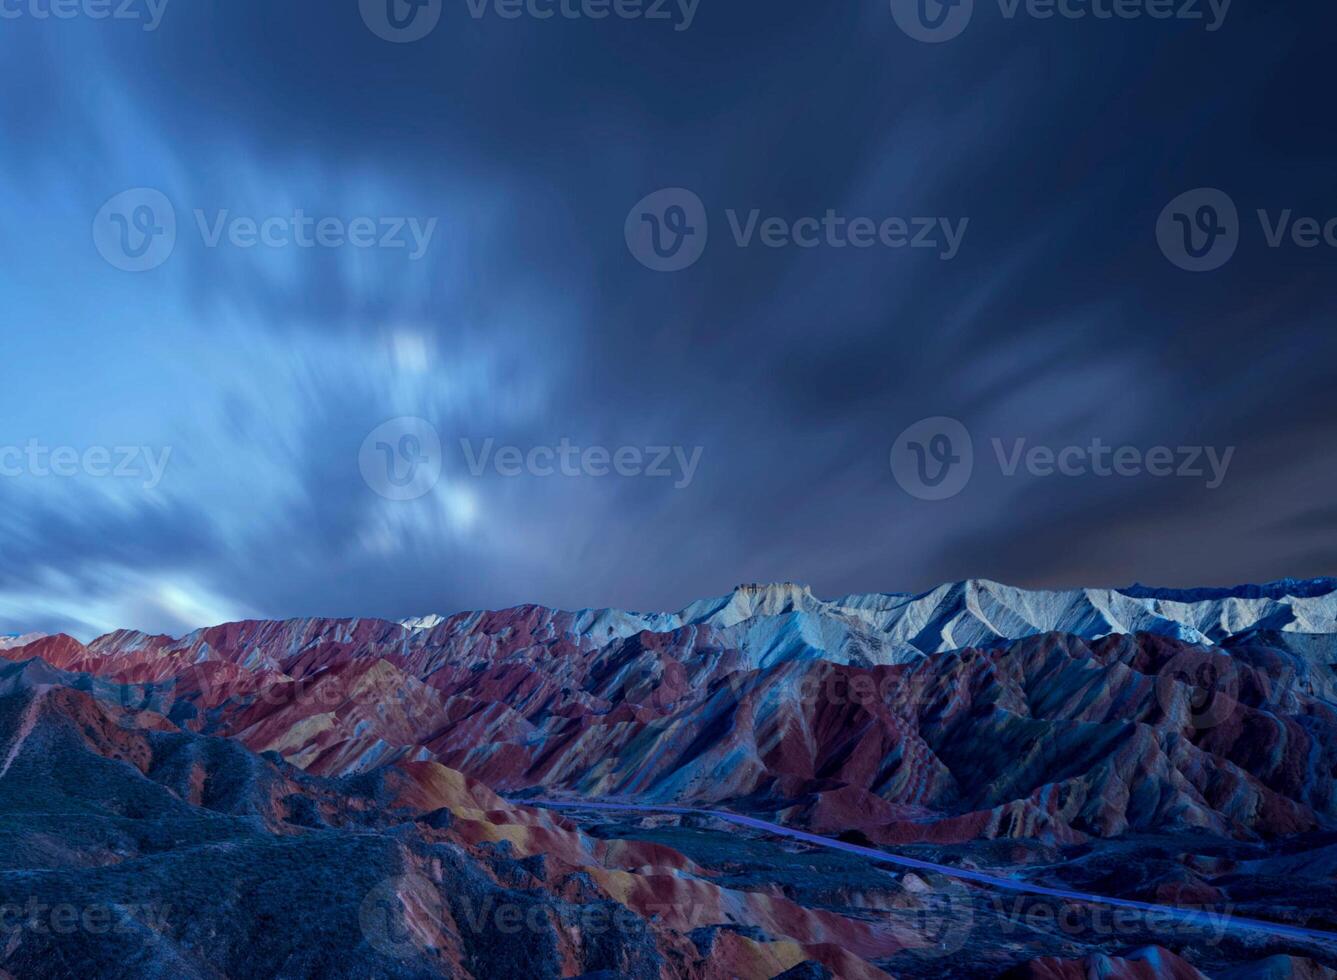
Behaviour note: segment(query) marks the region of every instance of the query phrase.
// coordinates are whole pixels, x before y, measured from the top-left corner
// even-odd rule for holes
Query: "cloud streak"
[[[233,615],[411,615],[522,603],[672,608],[743,581],[803,580],[824,594],[911,589],[978,575],[1027,585],[1208,584],[1331,572],[1329,444],[1337,414],[1325,373],[1337,350],[1328,255],[1245,247],[1226,273],[1187,277],[1157,251],[1153,225],[1165,203],[1191,186],[1228,185],[1240,201],[1322,211],[1329,176],[1313,161],[1332,145],[1307,65],[1325,31],[1298,30],[1240,6],[1209,40],[1178,25],[980,23],[949,46],[910,42],[879,3],[825,11],[787,0],[766,6],[703,4],[687,32],[641,23],[513,23],[449,13],[429,40],[392,46],[365,29],[353,4],[173,6],[153,33],[87,23],[16,23],[0,39],[11,97],[0,108],[8,143],[0,164],[0,265],[7,378],[0,390],[0,444],[171,446],[171,464],[152,491],[96,480],[0,479],[0,631],[61,628],[86,637],[115,625],[174,632]],[[902,428],[934,414],[959,417],[987,453],[988,439],[1239,447],[1220,491],[1185,482],[1008,479],[982,472],[958,498],[937,505],[907,497],[892,478],[887,453]],[[727,209],[795,220],[810,215],[955,215],[970,221],[952,261],[912,251],[739,247],[728,234]],[[472,475],[458,445],[702,446],[691,481]],[[194,212],[214,215],[436,221],[416,262],[402,249],[208,246]],[[670,276],[639,266],[622,239],[628,208],[657,188],[689,186],[717,219],[702,261]],[[162,190],[179,218],[177,246],[162,267],[136,276],[107,265],[91,244],[88,227],[106,199],[135,186]],[[422,499],[397,503],[374,494],[359,474],[359,446],[378,425],[404,415],[430,420],[447,448],[441,481]]]

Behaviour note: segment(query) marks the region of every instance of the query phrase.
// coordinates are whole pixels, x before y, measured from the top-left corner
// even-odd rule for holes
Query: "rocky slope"
[[[816,831],[1019,872],[1145,901],[1229,905],[1255,917],[1337,928],[1337,673],[1333,583],[1317,580],[1187,594],[1142,589],[1037,593],[968,581],[919,596],[877,595],[822,602],[801,586],[748,586],[669,615],[528,608],[396,622],[362,619],[233,623],[175,638],[122,631],[85,644],[61,635],[0,644],[0,697],[22,698],[35,687],[75,693],[117,718],[114,728],[158,726],[134,752],[154,758],[165,738],[263,753],[298,817],[341,828],[391,796],[398,827],[436,809],[451,811],[449,843],[479,861],[501,844],[589,875],[599,901],[615,901],[648,922],[634,971],[622,945],[614,968],[598,953],[553,939],[553,976],[609,969],[616,975],[772,976],[811,960],[844,975],[904,971],[905,930],[869,925],[865,909],[776,906],[723,890],[683,856],[597,843],[563,821],[493,797],[597,798],[731,807]],[[1143,976],[1148,959],[1103,946],[1074,961],[1059,945],[1036,975],[1068,975],[1074,970]],[[477,965],[460,941],[443,939],[415,969],[464,976]],[[13,744],[0,759],[0,790],[29,750],[21,711]],[[289,834],[288,808],[270,802],[246,811],[272,834]],[[655,915],[652,900],[667,893],[694,912]],[[168,791],[197,807],[193,781],[212,780],[193,773]],[[404,908],[432,899],[416,884]],[[372,976],[384,965],[352,959]],[[115,863],[99,851],[89,865]]]
[[[800,965],[869,980],[887,975],[866,962],[917,943],[909,923],[869,922],[800,906],[767,889],[724,888],[690,860],[663,845],[590,838],[559,817],[507,803],[473,780],[434,763],[408,763],[341,780],[316,778],[234,742],[185,733],[152,711],[131,712],[67,685],[59,672],[30,665],[6,671],[0,716],[0,972],[11,977],[424,977],[569,976],[767,978]]]
[[[233,737],[315,774],[341,776],[400,761],[438,761],[510,794],[539,789],[588,797],[738,805],[825,830],[860,830],[876,840],[898,841],[1024,837],[1062,844],[1129,833],[1203,833],[1233,840],[1316,831],[1337,820],[1337,681],[1333,635],[1262,628],[1291,608],[1286,627],[1321,616],[1316,584],[1291,584],[1295,597],[1243,594],[1127,600],[1177,609],[1174,629],[1124,635],[1090,614],[1090,595],[984,590],[972,583],[904,602],[889,614],[892,597],[822,605],[799,587],[746,588],[631,632],[652,618],[608,611],[565,613],[534,607],[426,621],[412,628],[375,619],[237,623],[205,629],[178,640],[121,631],[85,645],[58,635],[0,651],[12,661],[34,660],[124,686],[117,696],[203,733]],[[988,622],[994,639],[983,648],[885,657],[892,636],[955,636]],[[1183,639],[1189,609],[1216,641]],[[1015,614],[1010,620],[987,602],[1003,597]],[[1034,634],[1051,622],[1068,631]],[[1227,620],[1243,632],[1220,633]]]
[[[1151,916],[1110,923],[1095,908],[1018,903],[934,874],[880,871],[864,861],[703,822],[645,820],[638,826],[592,826],[503,800],[477,781],[434,762],[402,762],[340,779],[317,777],[230,741],[185,732],[155,711],[126,709],[114,700],[122,688],[30,660],[0,670],[0,977],[325,978],[690,978],[717,980],[988,976],[1086,977],[1329,977],[1337,950],[1232,932],[1227,911],[1201,929],[1168,930]],[[1285,874],[1298,859],[1293,855],[1267,871]]]

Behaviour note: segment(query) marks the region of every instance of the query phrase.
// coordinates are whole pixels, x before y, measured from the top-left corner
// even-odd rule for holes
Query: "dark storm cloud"
[[[169,277],[145,280],[138,310],[171,305],[168,318],[233,323],[273,344],[263,356],[223,363],[203,353],[189,402],[200,414],[181,442],[197,465],[166,507],[117,518],[92,508],[57,522],[46,510],[13,510],[9,522],[25,548],[78,556],[80,527],[98,528],[89,556],[149,573],[183,564],[215,594],[266,614],[399,614],[521,602],[670,608],[745,580],[800,579],[825,594],[924,587],[940,579],[986,576],[1026,584],[1224,584],[1279,575],[1332,573],[1331,556],[1299,523],[1326,506],[1332,472],[1333,249],[1269,249],[1255,224],[1226,270],[1195,276],[1171,266],[1155,245],[1156,216],[1175,195],[1200,185],[1228,188],[1248,223],[1257,207],[1337,217],[1328,170],[1337,139],[1322,69],[1329,10],[1277,12],[1237,2],[1220,32],[1181,22],[1005,21],[986,3],[964,37],[945,45],[916,44],[897,29],[883,0],[819,8],[796,2],[704,2],[688,32],[650,23],[476,20],[450,3],[434,35],[410,46],[385,43],[366,30],[354,2],[171,6],[159,31],[28,31],[10,66],[21,94],[0,111],[14,137],[10,175],[65,174],[91,202],[66,218],[79,233],[103,198],[134,183],[169,187],[188,231],[194,210],[438,216],[441,226],[425,260],[343,251],[280,256],[203,248],[193,231],[178,246]],[[682,491],[648,480],[477,479],[464,474],[458,438],[547,446],[567,437],[586,444],[702,446],[700,474]],[[1236,446],[1230,480],[1215,491],[1189,480],[999,477],[991,437],[1044,443]],[[960,254],[734,246],[725,209],[779,216],[952,216],[970,219]],[[399,414],[430,417],[446,440],[448,494],[395,509],[371,494],[356,472],[359,446],[372,427]],[[935,504],[907,497],[891,477],[887,453],[901,428],[934,414],[958,417],[976,437],[977,476],[957,499]],[[683,273],[655,274],[636,263],[622,239],[627,210],[646,193],[677,185],[695,190],[710,210],[711,240],[703,260]],[[127,343],[212,351],[214,327],[150,326]],[[431,347],[425,374],[367,359],[405,330]],[[54,261],[78,236],[50,244]]]
[[[0,591],[26,588],[39,579],[43,570],[56,570],[89,586],[98,576],[93,570],[109,564],[135,568],[188,568],[217,553],[217,544],[204,516],[178,504],[156,505],[144,501],[129,509],[109,502],[100,504],[90,495],[85,495],[77,508],[42,502],[21,503],[11,496],[0,523]]]

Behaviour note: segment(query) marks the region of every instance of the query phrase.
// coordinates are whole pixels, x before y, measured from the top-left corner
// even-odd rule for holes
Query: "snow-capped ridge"
[[[170,649],[187,648],[198,662],[214,658],[219,648],[245,652],[245,667],[272,666],[302,650],[332,645],[408,657],[420,651],[435,665],[453,656],[558,644],[593,651],[642,633],[667,634],[690,627],[701,631],[715,647],[739,650],[754,668],[787,660],[826,659],[841,663],[892,664],[967,647],[995,647],[1013,640],[1057,631],[1092,640],[1112,634],[1151,633],[1195,644],[1218,644],[1253,631],[1337,636],[1337,579],[1290,580],[1224,589],[1089,588],[1062,590],[1025,589],[985,579],[945,583],[922,593],[870,593],[823,600],[807,585],[795,583],[743,584],[724,595],[701,599],[676,612],[642,613],[603,607],[566,612],[532,604],[499,611],[425,615],[402,620],[301,618],[278,621],[244,621],[196,630],[178,640],[124,629],[92,642],[89,653],[136,651],[149,660]],[[27,637],[0,639],[0,649],[16,649],[32,641]]]
[[[416,632],[432,630],[446,621],[447,617],[437,614],[430,614],[423,616],[407,618],[398,621],[399,625],[403,626],[411,632]]]

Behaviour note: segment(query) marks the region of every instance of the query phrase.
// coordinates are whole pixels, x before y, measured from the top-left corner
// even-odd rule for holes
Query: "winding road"
[[[833,850],[860,856],[874,862],[918,870],[932,871],[955,879],[1006,891],[1099,905],[1156,913],[1191,926],[1216,930],[1224,924],[1227,929],[1318,942],[1337,949],[1337,934],[1290,925],[1236,916],[1226,911],[1212,912],[1109,897],[1073,890],[1058,889],[902,856],[809,833],[729,811],[690,807],[601,802],[530,800],[513,800],[518,804],[556,809],[614,811],[706,816]]]

